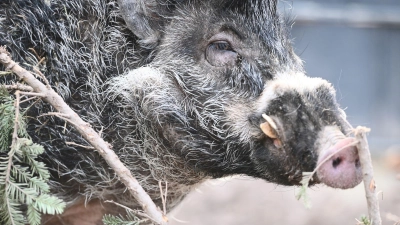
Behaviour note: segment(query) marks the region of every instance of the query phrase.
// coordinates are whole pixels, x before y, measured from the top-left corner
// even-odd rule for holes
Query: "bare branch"
[[[17,76],[33,88],[35,92],[41,93],[45,94],[44,100],[52,105],[60,113],[68,115],[73,123],[72,124],[85,139],[94,147],[95,147],[102,156],[119,177],[121,181],[125,184],[127,188],[142,207],[145,212],[158,224],[164,225],[168,223],[168,219],[164,216],[141,186],[119,159],[115,152],[110,149],[110,144],[104,141],[95,130],[91,128],[89,124],[83,121],[64,101],[50,86],[45,85],[37,79],[29,72],[21,67],[10,58],[10,54],[6,51],[5,47],[0,47],[0,61],[8,70],[12,70]]]
[[[366,197],[368,206],[368,210],[369,218],[371,222],[371,225],[381,225],[382,223],[379,208],[379,203],[377,194],[376,189],[375,181],[373,178],[373,170],[370,153],[368,143],[366,138],[366,134],[371,130],[369,128],[359,126],[359,127],[355,128],[355,135],[358,141],[358,150],[360,161],[361,166],[363,174],[363,180]]]

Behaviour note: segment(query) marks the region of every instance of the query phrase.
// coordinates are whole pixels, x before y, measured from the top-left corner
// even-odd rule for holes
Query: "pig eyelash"
[[[214,50],[225,51],[230,51],[235,52],[229,42],[225,41],[216,41],[211,43],[210,43],[208,47],[211,48],[216,49]]]

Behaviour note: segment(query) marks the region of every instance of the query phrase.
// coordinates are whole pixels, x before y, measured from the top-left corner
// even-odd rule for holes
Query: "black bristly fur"
[[[147,23],[132,23],[134,27],[127,26],[120,12],[117,2],[112,0],[78,0],[62,1],[18,0],[0,2],[0,43],[6,45],[15,60],[28,69],[37,65],[50,82],[52,86],[82,118],[103,134],[104,139],[110,143],[120,158],[154,200],[160,204],[158,181],[168,181],[168,209],[172,208],[197,184],[208,178],[243,174],[286,185],[298,185],[303,171],[310,171],[315,167],[317,154],[315,144],[318,132],[326,125],[341,125],[343,121],[336,102],[333,89],[326,81],[307,78],[304,74],[301,61],[293,52],[287,26],[276,12],[276,0],[220,1],[166,1],[156,0],[157,5],[149,16],[138,10],[131,18]],[[72,205],[83,197],[87,199],[112,199],[130,207],[139,207],[111,170],[96,152],[65,144],[70,141],[83,145],[89,145],[73,128],[60,119],[48,117],[35,117],[53,109],[48,104],[40,102],[29,110],[29,131],[34,141],[43,145],[47,152],[41,157],[52,170],[52,191]],[[207,62],[205,51],[215,40],[230,44],[228,50],[237,53],[238,57],[228,65],[217,67]],[[282,129],[283,151],[278,150],[270,139],[264,136],[258,126],[262,121],[261,113],[267,113],[277,119]],[[225,52],[217,52],[219,59],[225,60]],[[4,77],[0,82],[9,83],[12,77]],[[133,6],[144,5],[144,0],[139,0]]]

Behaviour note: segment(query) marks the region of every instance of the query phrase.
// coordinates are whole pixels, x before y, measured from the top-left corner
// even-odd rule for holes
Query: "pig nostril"
[[[339,157],[335,159],[332,161],[332,165],[334,169],[335,168],[342,162],[342,158]]]
[[[360,165],[360,161],[358,158],[355,162],[355,167],[358,168],[362,165]]]

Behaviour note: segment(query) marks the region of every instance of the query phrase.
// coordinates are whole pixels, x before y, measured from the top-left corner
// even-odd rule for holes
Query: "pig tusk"
[[[264,114],[262,114],[263,118],[267,121],[261,124],[260,123],[260,127],[264,134],[273,139],[276,139],[278,137],[277,134],[276,130],[277,127],[273,120],[268,116]]]
[[[276,124],[271,117],[267,116],[266,114],[262,114],[262,116],[270,125],[275,131],[276,133],[277,129],[277,125]]]
[[[264,134],[273,139],[277,138],[276,132],[273,129],[268,122],[263,122],[265,123],[260,124],[260,127]]]

